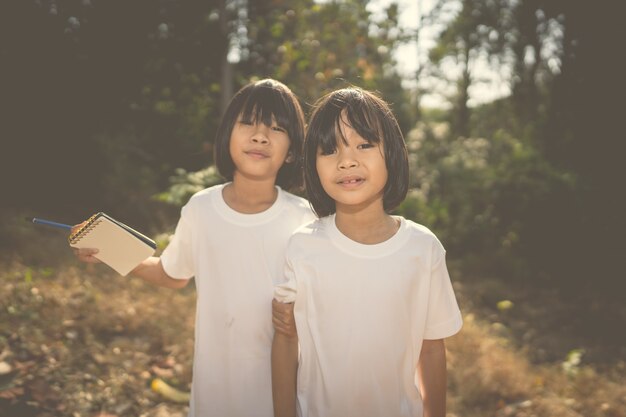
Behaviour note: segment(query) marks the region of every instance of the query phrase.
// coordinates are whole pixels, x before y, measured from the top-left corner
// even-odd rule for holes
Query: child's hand
[[[93,256],[98,253],[98,249],[92,248],[72,248],[75,255],[80,261],[87,263],[100,263],[101,261]],[[85,225],[87,223],[86,221],[82,223],[74,226],[70,229],[72,234]]]
[[[297,337],[297,331],[295,323],[294,310],[294,303],[283,303],[273,299],[272,302],[272,320],[275,331],[280,333],[290,338]]]

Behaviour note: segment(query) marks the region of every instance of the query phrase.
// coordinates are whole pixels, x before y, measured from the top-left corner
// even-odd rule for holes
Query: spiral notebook
[[[94,248],[99,250],[95,257],[122,275],[126,275],[144,260],[153,255],[156,249],[156,242],[137,231],[101,212],[91,217],[86,224],[68,237],[70,246],[76,248]]]

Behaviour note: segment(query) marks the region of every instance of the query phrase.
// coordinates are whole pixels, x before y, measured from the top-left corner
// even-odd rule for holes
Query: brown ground
[[[0,263],[0,416],[145,417],[186,417],[187,405],[175,403],[150,389],[150,382],[157,377],[184,391],[188,390],[191,377],[195,296],[193,286],[177,291],[152,287],[136,279],[117,276],[104,265],[80,265],[69,256],[56,262],[54,267],[34,266],[42,262],[6,260]],[[580,306],[561,305],[554,293],[506,288],[496,280],[464,278],[455,283],[465,318],[464,330],[447,342],[449,354],[449,415],[460,417],[545,417],[626,417],[626,376],[623,307],[585,306],[583,318]],[[508,299],[514,304],[508,309],[497,309],[497,302]],[[614,321],[609,332],[603,320],[608,317]],[[576,352],[580,353],[580,363],[576,362]]]

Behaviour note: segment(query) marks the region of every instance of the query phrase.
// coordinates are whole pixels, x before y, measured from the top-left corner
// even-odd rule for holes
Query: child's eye
[[[318,153],[319,155],[326,156],[335,154],[338,151],[335,149],[330,149],[328,150],[320,149]]]
[[[275,131],[283,133],[286,133],[286,129],[283,128],[279,126],[272,126],[272,130]]]
[[[372,143],[366,142],[357,146],[358,149],[369,149],[374,147],[376,146]]]

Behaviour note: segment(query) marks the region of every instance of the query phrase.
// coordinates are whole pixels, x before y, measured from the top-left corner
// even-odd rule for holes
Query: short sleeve
[[[432,340],[445,338],[451,336],[459,331],[462,326],[462,320],[461,313],[458,306],[445,261],[445,251],[442,245],[437,240],[433,248],[433,262],[431,270],[431,278],[428,305],[426,326],[424,335],[424,339]]]
[[[289,256],[287,256],[284,269],[284,273],[283,282],[275,286],[274,293],[274,297],[277,301],[285,303],[290,303],[295,302],[297,291],[297,284],[294,270]]]
[[[181,216],[179,220],[174,234],[170,242],[161,255],[161,262],[166,273],[172,278],[185,279],[189,279],[195,275],[195,270],[193,260],[192,244],[193,240],[193,231],[189,217],[189,211],[186,205],[181,211]]]

